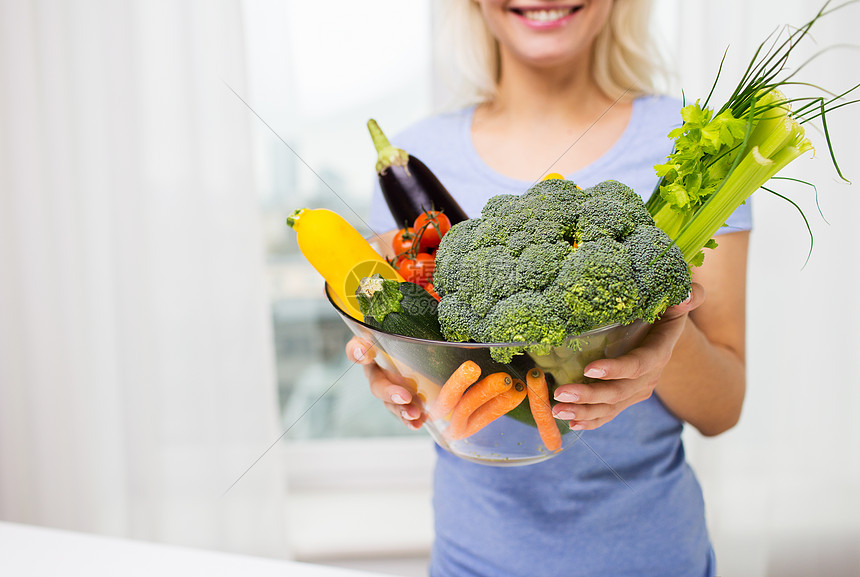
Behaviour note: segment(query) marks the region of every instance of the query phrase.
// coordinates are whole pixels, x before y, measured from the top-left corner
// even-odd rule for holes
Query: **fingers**
[[[602,381],[589,384],[580,383],[560,385],[555,390],[554,397],[557,402],[553,409],[553,413],[556,418],[567,421],[572,430],[591,430],[599,427],[615,418],[619,413],[633,405],[651,397],[659,375],[659,371],[651,373],[640,373],[645,364],[634,356],[626,360],[636,366],[627,370],[627,374],[637,374],[636,378]]]
[[[640,345],[626,354],[613,359],[603,359],[587,364],[584,373],[584,377],[600,380],[589,384],[579,383],[562,385],[556,388],[554,395],[557,402],[553,409],[554,416],[569,423],[572,430],[587,430],[594,429],[612,420],[621,412],[634,404],[650,398],[662,371],[671,358],[672,352],[685,326],[687,314],[702,304],[705,298],[703,286],[694,282],[688,299],[678,305],[668,308],[658,321],[654,323]]]
[[[558,401],[554,408],[554,413],[560,418],[565,420],[580,419],[590,419],[605,415],[612,412],[605,407],[620,407],[624,408],[647,399],[651,396],[653,389],[644,382],[630,381],[609,381],[591,385],[573,384],[558,386],[555,392],[554,398]],[[575,413],[575,417],[568,414]]]
[[[661,320],[669,320],[686,314],[699,307],[705,301],[705,292],[703,286],[698,283],[692,283],[691,292],[687,300],[677,305],[667,308],[663,315],[660,316]]]
[[[408,389],[393,382],[391,377],[375,363],[376,348],[372,343],[354,336],[346,345],[346,354],[348,358],[363,366],[365,374],[370,384],[371,393],[383,402],[387,409],[400,419],[408,428],[419,429],[426,417]]]
[[[689,299],[684,303],[669,308],[660,319],[651,326],[641,344],[626,354],[613,359],[603,359],[587,364],[583,376],[594,379],[635,379],[652,372],[661,370],[669,361],[675,346],[684,329],[687,313],[701,305],[704,300],[704,291],[700,284],[694,283]]]
[[[365,365],[373,362],[376,353],[376,349],[374,345],[368,341],[356,337],[352,337],[346,345],[346,354],[347,358],[356,362],[356,363]]]
[[[611,380],[629,380],[638,379],[649,374],[662,371],[671,358],[672,352],[683,327],[682,325],[677,332],[665,330],[649,334],[640,346],[626,354],[614,359],[603,359],[590,364],[586,367],[585,376],[592,379]]]
[[[588,376],[595,378],[600,374],[603,380],[589,384],[579,383],[560,385],[555,389],[554,398],[558,401],[553,411],[557,418],[568,421],[574,430],[587,430],[599,427],[612,419],[625,409],[636,403],[646,400],[651,396],[664,366],[671,354],[672,346],[660,343],[647,347],[641,347],[621,357],[600,361],[599,370],[586,371]]]
[[[553,413],[556,418],[567,421],[572,430],[589,430],[594,429],[610,421],[623,411],[634,404],[645,400],[651,396],[651,389],[633,391],[634,393],[613,403],[598,402],[594,403],[557,403],[553,408]],[[617,398],[618,393],[611,393]]]
[[[634,391],[629,391],[625,383],[621,381],[607,381],[592,385],[580,384],[569,384],[558,386],[554,394],[555,399],[561,403],[582,404],[616,404],[631,396]]]
[[[612,420],[622,411],[634,404],[650,398],[656,386],[663,368],[669,361],[675,344],[683,328],[685,320],[680,317],[673,321],[669,321],[660,327],[654,326],[639,347],[620,357],[596,361],[587,365],[584,375],[589,378],[601,380],[596,382],[559,385],[554,392],[554,397],[558,402],[552,411],[557,418],[568,421],[572,430],[589,430],[594,429]]]
[[[368,362],[363,368],[370,385],[371,393],[383,402],[386,408],[396,416],[407,426],[412,429],[419,429],[426,417],[418,403],[418,399],[414,397],[408,389],[393,382],[387,373],[380,368],[376,363]]]

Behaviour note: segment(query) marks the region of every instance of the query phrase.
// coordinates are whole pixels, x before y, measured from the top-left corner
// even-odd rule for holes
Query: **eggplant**
[[[376,169],[383,196],[398,227],[410,227],[419,215],[427,211],[441,211],[447,216],[452,225],[468,219],[467,215],[435,175],[422,161],[403,150],[392,146],[374,119],[370,119],[367,124],[378,155]]]

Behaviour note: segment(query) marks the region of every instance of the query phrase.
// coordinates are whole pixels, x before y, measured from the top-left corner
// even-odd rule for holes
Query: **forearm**
[[[717,435],[733,427],[739,419],[746,389],[745,368],[742,351],[736,351],[727,346],[711,342],[692,318],[688,318],[681,336],[655,390],[661,400],[674,415],[692,425],[704,435],[710,436]]]
[[[694,270],[694,280],[705,286],[705,303],[689,314],[683,331],[655,390],[662,401],[676,416],[694,426],[704,435],[717,435],[733,427],[740,417],[746,387],[745,368],[745,318],[746,267],[749,232],[735,232],[722,235],[718,238],[719,248],[708,253],[704,265]]]

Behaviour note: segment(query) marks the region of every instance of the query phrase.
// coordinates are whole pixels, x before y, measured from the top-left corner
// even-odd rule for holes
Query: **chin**
[[[516,53],[509,53],[508,56],[531,68],[540,69],[571,68],[588,64],[590,57],[590,46],[585,46],[572,48],[548,47],[524,47]]]

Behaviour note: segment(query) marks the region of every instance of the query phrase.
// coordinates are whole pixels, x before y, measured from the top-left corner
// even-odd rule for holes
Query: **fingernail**
[[[606,371],[602,369],[598,368],[591,368],[584,372],[584,376],[591,378],[601,378],[606,375]]]
[[[574,431],[577,431],[584,430],[584,426],[580,424],[576,424],[570,427],[570,429]]]
[[[360,347],[356,347],[354,350],[354,354],[355,360],[359,361],[363,360],[367,353],[367,351]]]
[[[395,394],[391,396],[391,401],[396,404],[406,404],[407,402],[402,396],[398,394]]]
[[[692,293],[689,293],[685,300],[684,300],[679,304],[686,304],[690,302],[692,298]]]
[[[573,420],[575,417],[575,413],[568,409],[562,409],[555,413],[556,417],[563,420]]]
[[[559,392],[554,396],[555,400],[562,402],[575,402],[579,400],[579,396],[575,393],[569,392]]]

